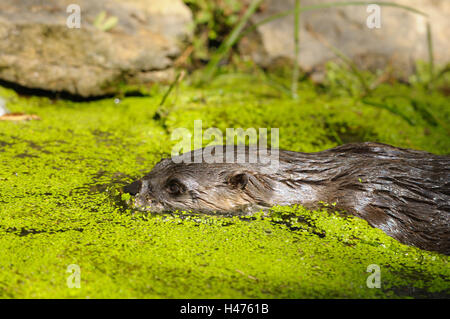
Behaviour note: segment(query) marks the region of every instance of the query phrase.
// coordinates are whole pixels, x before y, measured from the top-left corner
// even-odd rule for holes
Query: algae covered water
[[[258,214],[252,217],[209,216],[179,212],[160,215],[135,212],[127,204],[127,196],[121,193],[121,187],[150,170],[161,158],[169,156],[175,142],[170,135],[179,126],[192,130],[195,120],[201,119],[205,128],[254,127],[279,128],[280,148],[311,153],[349,142],[374,141],[441,154],[450,154],[448,119],[450,112],[448,97],[438,91],[426,92],[402,85],[379,87],[368,104],[344,94],[323,93],[313,85],[302,83],[298,100],[291,99],[269,86],[254,86],[251,79],[219,77],[206,87],[198,88],[181,85],[161,110],[159,105],[165,91],[157,88],[145,96],[113,98],[84,102],[20,96],[11,90],[0,88],[0,93],[10,111],[39,115],[39,120],[0,123],[0,296],[6,298],[301,298],[448,297],[450,289],[450,269],[447,256],[402,245],[362,220],[334,212],[332,205],[316,211],[309,211],[301,207],[274,207],[268,216]],[[374,264],[381,270],[380,287],[369,287]],[[74,266],[77,270],[78,281],[72,281]],[[69,288],[75,282],[79,288]]]

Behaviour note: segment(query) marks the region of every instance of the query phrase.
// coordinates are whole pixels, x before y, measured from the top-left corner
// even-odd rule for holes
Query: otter
[[[347,144],[316,153],[303,153],[276,149],[278,161],[276,166],[266,159],[275,154],[274,150],[245,146],[219,146],[211,146],[161,160],[147,175],[124,187],[124,191],[134,196],[135,206],[140,209],[155,212],[172,211],[176,210],[210,213],[250,213],[261,210],[266,210],[273,206],[299,204],[309,209],[317,208],[319,202],[333,203],[335,208],[366,220],[370,225],[381,230],[402,243],[449,255],[450,249],[450,157],[431,154],[427,152],[400,148],[380,143],[367,142]],[[213,154],[218,151],[219,160],[223,155],[223,161],[195,161],[203,154]],[[237,161],[238,156],[256,156],[256,161]],[[234,151],[233,161],[225,155],[230,149]]]

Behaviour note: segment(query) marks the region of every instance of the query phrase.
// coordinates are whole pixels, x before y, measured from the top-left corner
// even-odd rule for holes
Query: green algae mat
[[[348,142],[375,141],[442,154],[450,154],[448,123],[450,110],[447,97],[437,92],[427,93],[399,85],[378,88],[369,104],[343,94],[326,94],[307,84],[301,87],[298,100],[289,99],[269,86],[257,85],[250,80],[220,77],[205,88],[179,87],[169,96],[163,108],[158,107],[165,90],[156,88],[147,96],[80,102],[20,96],[8,89],[0,88],[0,96],[7,100],[10,111],[38,115],[40,120],[16,122],[0,121],[0,298],[363,298],[450,297],[450,269],[448,256],[402,245],[360,219],[344,216],[325,203],[319,211],[309,211],[301,207],[274,207],[268,215],[258,214],[251,217],[208,216],[181,212],[159,215],[140,213],[127,206],[127,196],[121,193],[121,187],[147,172],[163,157],[168,157],[175,142],[170,139],[173,130],[180,127],[193,129],[194,120],[202,119],[204,128],[279,128],[280,148],[306,152],[318,151]],[[382,97],[402,94],[408,98],[393,99],[387,107]]]

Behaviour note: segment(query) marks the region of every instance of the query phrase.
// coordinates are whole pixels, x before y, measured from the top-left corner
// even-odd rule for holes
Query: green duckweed
[[[175,142],[170,138],[174,128],[183,127],[193,130],[194,119],[202,119],[204,128],[217,127],[223,131],[228,127],[280,128],[280,148],[308,152],[323,150],[341,143],[371,140],[443,154],[450,154],[450,142],[444,125],[432,125],[414,112],[413,106],[402,100],[398,107],[416,121],[414,126],[387,110],[364,104],[348,96],[324,94],[308,83],[300,85],[299,100],[288,99],[269,86],[254,85],[253,81],[223,76],[201,89],[182,85],[168,99],[163,117],[155,120],[154,116],[164,92],[157,89],[151,96],[123,98],[119,101],[111,98],[88,102],[76,102],[38,97],[21,97],[11,90],[0,88],[0,95],[5,98],[11,111],[38,115],[42,120],[25,122],[0,122],[0,297],[5,298],[396,298],[449,296],[450,269],[447,256],[403,245],[359,219],[335,212],[331,203],[316,211],[309,211],[300,206],[274,208],[267,214],[259,213],[249,217],[208,216],[181,212],[157,215],[134,211],[126,204],[130,197],[121,193],[121,187],[147,172],[163,157],[168,157]],[[375,96],[385,96],[395,91],[414,95],[416,100],[426,104],[430,112],[448,120],[449,112],[447,99],[436,92],[430,95],[399,85],[395,87],[381,86]],[[381,288],[368,288],[369,265],[379,265],[381,272]],[[68,288],[68,265],[78,265],[80,270],[80,288]]]

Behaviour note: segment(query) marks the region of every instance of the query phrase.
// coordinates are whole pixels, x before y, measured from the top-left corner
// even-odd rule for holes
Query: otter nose
[[[140,192],[142,185],[142,181],[140,180],[136,180],[138,181],[133,182],[130,184],[123,187],[123,191],[132,195],[133,196],[134,196]]]

